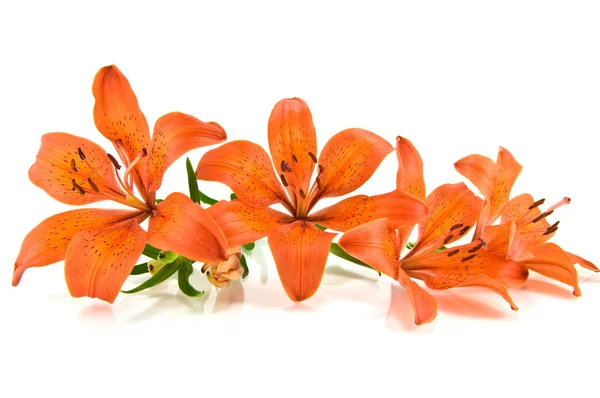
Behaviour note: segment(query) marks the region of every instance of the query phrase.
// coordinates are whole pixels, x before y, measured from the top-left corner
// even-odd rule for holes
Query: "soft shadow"
[[[584,284],[593,283],[598,284],[600,283],[600,279],[598,274],[585,275],[579,274],[579,278],[580,284]]]
[[[292,304],[291,304],[284,309],[285,312],[304,313],[308,313],[315,312],[314,308],[305,304],[301,302],[292,302]]]
[[[252,262],[260,267],[260,280],[262,284],[266,284],[268,280],[268,267],[264,252],[266,250],[261,243],[257,242],[254,250],[245,253],[248,260],[252,260]],[[249,270],[252,272],[252,269]]]
[[[144,300],[153,299],[153,303],[143,310],[127,318],[124,323],[140,323],[156,317],[165,313],[171,313],[180,311],[182,306],[187,307],[189,313],[199,316],[203,316],[205,312],[205,305],[211,293],[211,290],[205,290],[205,294],[201,297],[189,297],[182,294],[176,294],[161,292],[150,292],[143,297]]]
[[[91,322],[106,323],[111,324],[116,322],[116,319],[112,305],[106,303],[100,302],[94,302],[80,311],[76,317],[80,321]]]
[[[391,284],[391,291],[390,304],[386,318],[385,326],[388,330],[397,331],[416,331],[425,327],[416,325],[414,315],[409,298],[405,290],[397,284]]]
[[[567,285],[562,286],[549,282],[537,279],[529,279],[525,284],[519,287],[520,290],[548,295],[558,298],[565,299],[573,299],[572,288]]]
[[[456,315],[474,318],[497,319],[505,318],[510,311],[511,311],[509,306],[505,311],[480,301],[457,294],[447,292],[447,293],[435,295],[434,297],[439,304],[439,310],[442,312],[447,312]]]
[[[365,274],[354,272],[338,265],[328,265],[325,269],[324,274],[324,278],[322,283],[326,285],[340,285],[349,281],[354,280],[358,280],[377,281],[379,277],[376,271],[370,271],[373,275],[369,276]]]
[[[241,281],[233,281],[229,287],[218,289],[217,294],[216,301],[212,311],[215,314],[227,311],[229,314],[237,314],[241,313],[244,301],[244,289]]]

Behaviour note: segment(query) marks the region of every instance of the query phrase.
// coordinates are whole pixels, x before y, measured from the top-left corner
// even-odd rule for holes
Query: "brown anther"
[[[466,226],[460,230],[459,235],[464,235],[470,228],[470,226]]]
[[[319,190],[322,190],[322,184],[319,178],[320,177],[316,177],[316,180],[315,180],[317,184]]]
[[[81,160],[85,160],[86,158],[86,157],[82,150],[80,149],[82,148],[77,148],[78,152],[78,154]]]
[[[468,256],[463,258],[462,260],[461,258],[461,262],[465,262],[470,260],[477,256],[476,254],[472,254]]]
[[[319,170],[319,174],[325,173],[324,172],[324,167],[321,165],[318,166]]]
[[[107,154],[109,159],[117,170],[118,170],[122,167],[121,166],[116,159],[115,157],[110,154]]]
[[[73,191],[78,190],[80,194],[84,195],[85,193],[85,191],[81,186],[76,183],[75,179],[72,179],[72,185],[73,185],[72,189]]]
[[[455,236],[451,234],[449,235],[445,238],[445,239],[443,243],[444,245],[449,243],[454,237]]]
[[[476,246],[468,250],[469,253],[474,253],[482,248],[486,243],[481,239],[480,238],[480,243]]]
[[[87,181],[90,186],[95,192],[99,192],[99,190],[97,186],[90,177],[89,179],[88,177]]]
[[[552,224],[549,228],[557,227],[559,225],[560,221],[555,222],[553,225]]]
[[[297,157],[294,155],[292,155],[292,159],[294,163],[298,163]]]
[[[283,187],[288,187],[288,183],[283,174],[280,175],[282,183],[285,186]]]
[[[142,153],[143,157],[145,157],[149,154],[148,153],[146,148],[142,148]]]
[[[554,226],[549,228],[541,235],[548,235],[553,233],[559,228],[556,226]]]
[[[461,228],[465,225],[463,224],[456,224],[452,226],[451,225],[450,231],[452,231],[456,229]]]
[[[299,190],[300,196],[304,199],[306,199],[306,195],[303,189],[301,189]]]
[[[281,163],[281,168],[282,172],[292,172],[292,170],[288,163],[287,162],[283,160]]]
[[[548,216],[552,214],[554,211],[555,210],[550,210],[552,211],[545,212],[541,214],[532,220],[532,223],[536,223]]]
[[[317,162],[317,157],[312,152],[308,152],[308,154],[311,158],[314,163],[316,164]]]
[[[459,253],[460,250],[458,249],[456,249],[451,251],[447,254],[449,258],[450,257],[451,257]]]
[[[527,208],[530,210],[531,210],[538,207],[544,203],[545,201],[545,199],[540,199],[532,204],[532,205]]]
[[[76,162],[74,158],[72,158],[71,161],[71,167],[73,171],[77,172],[78,170],[77,165],[76,167]]]

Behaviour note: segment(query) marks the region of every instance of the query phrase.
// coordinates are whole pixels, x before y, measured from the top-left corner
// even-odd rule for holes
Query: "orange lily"
[[[284,290],[293,301],[302,301],[312,296],[320,285],[331,242],[335,234],[319,230],[313,222],[337,231],[345,231],[370,220],[388,216],[397,227],[417,222],[427,215],[427,204],[407,194],[398,192],[369,197],[364,195],[353,196],[316,212],[311,211],[322,198],[336,197],[353,192],[367,181],[382,161],[394,149],[389,143],[374,133],[358,128],[348,129],[336,134],[327,142],[318,159],[316,136],[311,113],[306,103],[301,98],[283,99],[275,105],[268,122],[268,139],[275,170],[266,151],[250,141],[233,141],[207,152],[202,158],[196,171],[196,178],[224,183],[231,188],[239,200],[219,202],[208,210],[222,228],[230,245],[241,245],[267,236]],[[288,211],[289,215],[270,208],[274,204],[280,204]],[[316,167],[317,173],[311,186],[311,179]]]
[[[25,270],[65,260],[65,277],[71,295],[95,297],[112,303],[143,250],[146,242],[165,250],[171,250],[191,259],[216,262],[227,260],[227,241],[218,225],[205,210],[181,193],[173,193],[157,206],[154,193],[160,187],[164,172],[178,158],[190,149],[222,142],[226,139],[226,132],[216,123],[205,123],[187,114],[171,113],[163,116],[156,122],[151,140],[148,125],[128,81],[115,65],[101,68],[93,81],[93,94],[95,98],[94,121],[99,131],[112,142],[125,169],[122,179],[118,172],[121,166],[115,158],[93,142],[81,137],[64,133],[45,133],[35,162],[29,171],[29,179],[55,199],[70,205],[83,205],[105,200],[110,200],[129,206],[135,210],[85,209],[69,211],[52,216],[41,223],[26,236],[15,264],[12,285],[17,286]],[[148,232],[138,225],[149,217]],[[142,198],[136,197],[134,187]]]
[[[502,296],[510,305],[513,310],[518,310],[504,286],[521,283],[527,276],[527,268],[514,261],[504,259],[480,249],[486,244],[481,240],[451,248],[439,250],[442,246],[451,244],[467,234],[480,215],[484,202],[471,192],[464,183],[442,185],[429,194],[426,199],[430,209],[430,215],[419,224],[419,236],[413,249],[400,260],[400,253],[413,227],[397,229],[388,219],[380,219],[369,222],[348,231],[340,238],[339,245],[348,253],[398,281],[407,290],[414,312],[416,325],[431,322],[437,316],[437,301],[410,278],[422,279],[427,287],[440,290],[456,287],[476,286],[489,288]],[[419,196],[425,196],[422,161],[417,151],[408,139],[397,137],[397,153],[399,161],[399,171],[397,177],[397,188]]]
[[[471,181],[482,193],[486,199],[486,210],[478,222],[477,232],[488,243],[486,250],[499,256],[518,261],[525,265],[528,269],[572,286],[574,296],[580,296],[581,292],[578,285],[578,278],[574,263],[595,272],[600,271],[593,263],[572,253],[565,251],[559,246],[547,241],[557,232],[559,221],[551,225],[546,219],[558,208],[571,202],[570,198],[564,198],[543,212],[539,209],[546,199],[535,201],[530,194],[522,194],[509,201],[511,189],[522,168],[509,151],[501,147],[496,162],[486,157],[479,155],[466,156],[455,163],[456,170]],[[500,224],[492,225],[500,217]]]

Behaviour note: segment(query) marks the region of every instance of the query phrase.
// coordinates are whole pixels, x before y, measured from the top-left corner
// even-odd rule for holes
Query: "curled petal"
[[[491,204],[491,216],[489,222],[493,222],[498,218],[503,207],[505,206],[509,199],[512,188],[522,169],[522,167],[516,160],[510,152],[504,148],[500,147],[496,163],[497,165],[498,175],[492,194],[490,202]]]
[[[419,153],[410,140],[397,136],[396,151],[399,165],[397,173],[397,189],[412,195],[422,200],[426,200],[426,191],[423,173],[423,163]]]
[[[475,154],[467,156],[461,159],[454,164],[456,170],[475,185],[488,201],[491,200],[492,195],[498,174],[496,165],[492,159],[484,156]]]
[[[289,203],[286,194],[274,173],[270,158],[263,148],[251,142],[241,140],[227,143],[206,153],[200,161],[196,171],[197,179],[220,182],[231,188],[241,201],[252,207],[263,208],[275,203]]]
[[[193,202],[186,196],[180,193],[172,193],[162,202],[157,205],[155,215],[150,218],[148,229],[148,243],[163,250],[170,250],[195,261],[218,262],[227,260],[228,244],[224,235],[219,226],[211,216],[198,204]]]
[[[147,233],[138,225],[138,220],[132,219],[105,228],[80,231],[73,238],[68,246],[65,258],[65,277],[70,292],[73,297],[80,297],[85,296],[99,298],[111,303],[114,301],[126,279],[130,274],[136,262],[142,253],[146,242]]]
[[[513,311],[517,311],[518,309],[508,292],[505,286],[499,281],[491,278],[487,275],[482,274],[473,276],[461,282],[453,287],[483,287],[491,290],[495,292],[505,299],[509,304]],[[428,287],[433,287],[428,284]]]
[[[323,171],[319,176],[322,187],[318,198],[340,196],[352,192],[361,186],[369,179],[386,156],[393,151],[393,147],[384,139],[369,131],[355,128],[345,130],[333,136],[324,147],[319,158],[319,165]]]
[[[168,167],[185,153],[193,149],[210,145],[214,145],[225,141],[227,137],[226,133],[221,126],[213,122],[203,122],[192,116],[178,112],[174,112],[162,116],[155,124],[149,156],[145,164],[146,166],[143,174],[145,179],[144,185],[148,187],[148,191],[157,191],[161,184],[164,173]]]
[[[573,287],[573,294],[580,297],[581,293],[578,283],[578,276],[576,271],[568,254],[557,245],[552,243],[545,243],[545,244],[534,247],[531,250],[534,256],[533,258],[526,261],[525,265],[531,270],[558,281],[564,283]]]
[[[294,301],[302,301],[310,297],[317,291],[322,278],[331,243],[336,234],[321,231],[308,222],[302,221],[297,221],[293,223],[279,226],[268,235],[268,242],[275,261],[282,284],[289,298]]]
[[[425,218],[429,211],[427,204],[413,196],[399,191],[394,191],[387,194],[372,196],[358,195],[343,200],[335,204],[309,215],[309,220],[334,230],[345,231],[370,221],[381,218],[389,218],[395,227],[414,225]]]
[[[600,272],[600,271],[597,266],[596,266],[591,262],[579,256],[569,252],[566,252],[566,253],[573,264],[578,264],[583,267],[594,272]]]
[[[418,284],[411,280],[409,276],[398,266],[399,271],[398,280],[401,285],[406,289],[415,317],[415,324],[420,325],[430,323],[436,318],[438,305],[435,299],[431,295],[421,288]]]

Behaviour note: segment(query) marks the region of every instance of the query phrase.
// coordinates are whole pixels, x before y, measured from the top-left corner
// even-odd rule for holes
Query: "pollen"
[[[463,224],[456,224],[452,226],[451,225],[450,231],[452,231],[456,229],[461,228],[465,225]]]
[[[478,255],[474,254],[472,254],[468,256],[463,258],[462,260],[461,258],[461,262],[465,262],[470,260],[476,257]]]
[[[90,177],[89,179],[88,177],[87,181],[90,186],[95,192],[99,192],[99,188],[97,186]]]
[[[81,160],[85,160],[86,158],[86,157],[81,148],[77,148],[78,154]]]
[[[544,203],[545,201],[545,199],[540,199],[532,204],[528,209],[531,210],[538,207]]]
[[[76,172],[78,172],[78,168],[77,168],[75,159],[73,157],[71,160],[71,169]]]
[[[108,157],[111,162],[118,171],[121,167],[121,166],[116,159],[115,157],[110,154],[107,154]]]
[[[308,152],[308,154],[312,160],[316,165],[317,162],[317,158],[314,153],[310,152]]]

